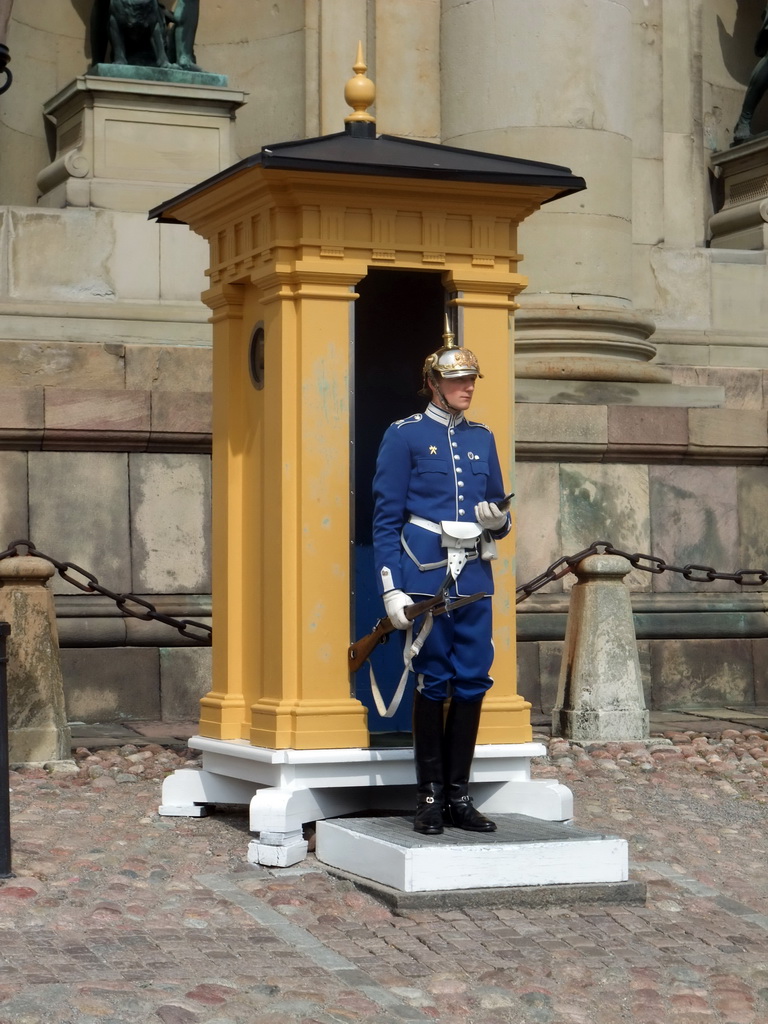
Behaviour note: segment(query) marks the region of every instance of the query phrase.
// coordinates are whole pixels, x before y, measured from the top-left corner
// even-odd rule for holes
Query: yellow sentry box
[[[527,280],[518,273],[517,226],[547,201],[582,189],[585,183],[566,168],[375,134],[375,123],[366,110],[374,96],[359,55],[344,133],[270,146],[151,212],[160,221],[187,223],[210,244],[210,286],[203,296],[213,315],[213,688],[201,701],[200,735],[218,740],[246,740],[257,747],[304,750],[369,746],[365,706],[351,695],[345,655],[350,639],[350,443],[353,433],[350,399],[350,356],[356,287],[373,269],[438,272],[461,339],[488,369],[473,405],[472,416],[493,426],[505,479],[512,478],[514,429],[512,311]],[[516,693],[514,538],[510,537],[496,567],[494,686],[485,700],[479,743],[522,743],[531,740],[530,705]],[[426,352],[438,343],[443,321],[437,319]]]

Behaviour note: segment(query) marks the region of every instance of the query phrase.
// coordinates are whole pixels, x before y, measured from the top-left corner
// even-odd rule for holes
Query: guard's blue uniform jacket
[[[377,579],[380,593],[393,589],[400,589],[411,595],[433,595],[446,575],[446,566],[428,568],[446,562],[446,551],[441,546],[439,534],[409,522],[412,515],[435,524],[441,521],[474,522],[474,506],[481,501],[501,502],[505,493],[493,434],[486,425],[467,421],[462,413],[452,416],[431,402],[425,412],[394,423],[385,432],[379,451],[373,487],[375,502],[373,538]],[[457,593],[462,596],[479,592],[494,593],[491,565],[472,552],[457,581]],[[493,534],[496,539],[505,536],[510,530],[509,516],[505,527]]]
[[[452,416],[431,402],[425,412],[393,423],[384,434],[379,451],[373,488],[375,501],[373,528],[374,555],[379,592],[398,588],[418,599],[435,593],[447,574],[446,553],[439,534],[410,521],[414,516],[435,525],[441,521],[474,522],[474,506],[482,501],[500,502],[505,494],[493,433],[485,425],[467,421],[462,413]],[[422,649],[411,663],[418,687],[425,697],[442,702],[449,696],[462,701],[477,701],[492,684],[490,670],[493,659],[491,596],[436,618]],[[465,596],[480,592],[493,594],[492,564],[472,552],[450,593]],[[492,534],[499,539],[510,531],[509,516],[504,527]]]

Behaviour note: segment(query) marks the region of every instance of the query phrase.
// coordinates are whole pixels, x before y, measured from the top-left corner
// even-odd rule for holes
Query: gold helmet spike
[[[482,377],[477,358],[474,353],[468,349],[457,347],[455,340],[455,335],[451,331],[446,314],[445,332],[443,336],[444,346],[427,357],[423,367],[424,387],[428,390],[427,382],[431,375],[436,374],[445,379],[471,375]]]
[[[448,313],[445,313],[445,330],[443,334],[444,348],[450,348],[457,347],[455,341],[455,335],[451,329]]]

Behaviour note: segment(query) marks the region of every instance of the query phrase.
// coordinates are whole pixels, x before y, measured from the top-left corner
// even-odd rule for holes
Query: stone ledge
[[[47,450],[89,448],[94,435],[99,436],[99,448],[111,450],[124,445],[130,450],[146,450],[150,428],[150,397],[148,392],[117,390],[74,390],[51,387],[44,389],[44,431],[42,447]]]
[[[122,615],[114,601],[103,595],[56,595],[55,602],[59,639],[61,648],[122,647],[200,647],[198,643],[183,636],[173,626],[154,620],[147,621]],[[211,595],[140,595],[154,605],[158,612],[179,619],[189,619],[211,626]]]
[[[733,594],[699,592],[668,594],[631,593],[631,600],[635,630],[637,640],[690,640],[705,639],[762,640],[765,636],[765,619],[768,606],[768,593]],[[517,619],[517,637],[520,642],[563,641],[569,607],[569,596],[565,594],[543,595],[539,594],[518,606]]]
[[[594,380],[530,379],[517,379],[515,386],[515,397],[518,404],[546,405],[587,406],[595,407],[620,405],[687,408],[692,407],[710,407],[722,405],[724,398],[724,389],[716,386],[691,386],[666,383],[625,382]]]
[[[518,433],[516,443],[516,455],[519,460],[641,462],[677,462],[685,460],[761,464],[768,460],[768,412],[762,409],[684,408],[644,406],[561,406],[531,403],[517,406]]]
[[[209,392],[181,392],[93,388],[93,389],[42,388],[0,388],[0,449],[86,451],[161,451],[210,453],[211,448],[211,397]]]

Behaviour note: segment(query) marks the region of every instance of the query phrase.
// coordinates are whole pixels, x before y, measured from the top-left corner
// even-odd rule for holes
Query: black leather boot
[[[417,783],[417,808],[414,821],[414,831],[426,835],[437,835],[443,833],[443,802],[444,798],[442,749],[443,729],[443,705],[441,701],[433,701],[424,697],[418,691],[414,694],[413,709],[413,736]]]
[[[483,699],[472,702],[460,702],[452,699],[445,725],[444,750],[445,805],[444,810],[445,824],[465,830],[479,832],[494,832],[497,827],[495,823],[476,810],[468,793],[469,779],[479,725]]]

